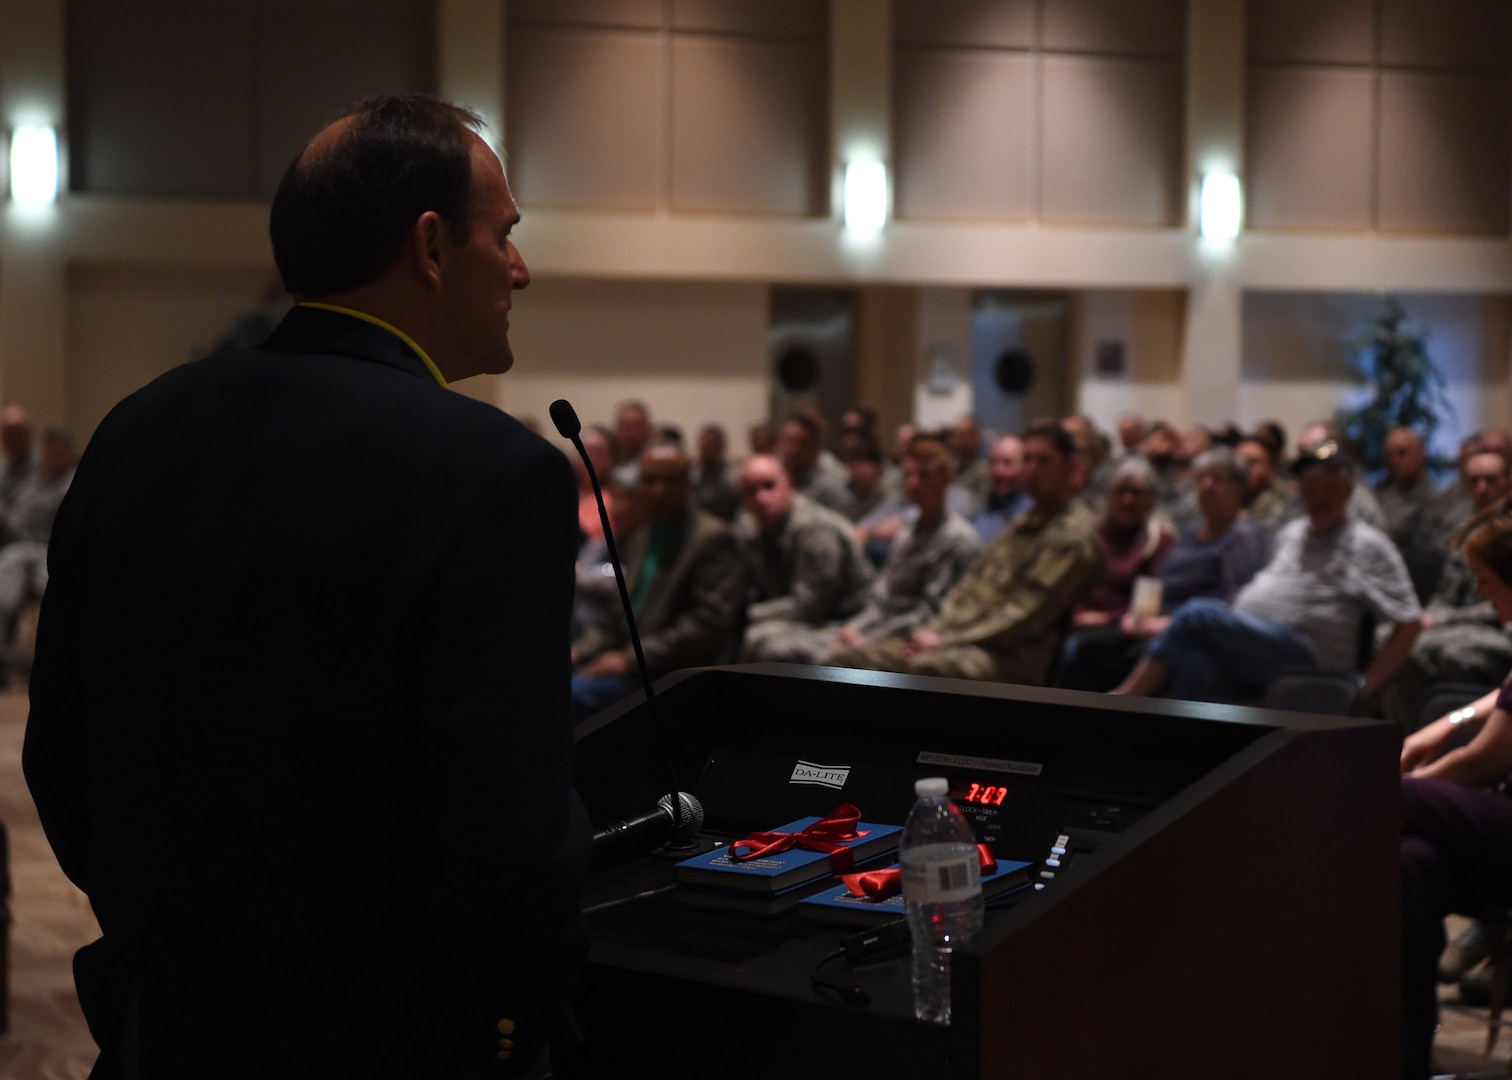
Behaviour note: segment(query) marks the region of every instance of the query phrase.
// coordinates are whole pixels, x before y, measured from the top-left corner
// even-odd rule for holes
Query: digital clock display
[[[1002,806],[1009,792],[1007,786],[999,784],[985,784],[973,781],[964,785],[956,796],[957,800],[965,803],[982,806]]]

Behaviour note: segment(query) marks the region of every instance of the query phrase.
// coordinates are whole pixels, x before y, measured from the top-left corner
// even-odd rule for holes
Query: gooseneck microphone
[[[594,493],[610,560],[615,576],[629,635],[644,691],[648,713],[654,730],[661,730],[656,720],[653,690],[622,566],[599,479],[580,438],[581,423],[572,405],[566,399],[558,399],[549,406],[549,414],[559,434],[572,442],[584,465]],[[697,804],[691,795],[678,792],[679,797],[665,796],[658,805],[668,804],[666,811],[660,809],[631,820],[636,821],[670,811],[671,836],[666,846],[670,853],[695,852],[698,846],[693,839],[693,833],[702,822],[702,808],[698,808],[698,822],[691,824],[684,800]],[[678,788],[675,772],[669,761],[672,792]],[[595,835],[595,851],[599,846],[599,836]]]

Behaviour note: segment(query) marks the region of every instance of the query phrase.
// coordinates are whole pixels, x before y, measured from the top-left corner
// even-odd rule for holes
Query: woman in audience
[[[1402,1078],[1416,1080],[1429,1076],[1432,1042],[1437,1016],[1436,972],[1445,945],[1444,918],[1447,914],[1512,904],[1512,693],[1511,676],[1502,687],[1424,727],[1406,739],[1401,754],[1402,787],[1401,896],[1402,936]],[[1460,545],[1482,594],[1504,620],[1512,620],[1512,507],[1506,500],[1474,517],[1464,528]]]
[[[1156,477],[1153,467],[1142,457],[1122,458],[1111,472],[1105,511],[1094,532],[1102,555],[1103,572],[1072,610],[1071,627],[1062,649],[1062,668],[1075,673],[1109,650],[1116,649],[1127,639],[1119,625],[1128,612],[1136,578],[1154,576],[1160,569],[1176,539],[1174,531],[1154,510],[1156,501]]]
[[[1087,641],[1065,656],[1058,683],[1066,688],[1096,691],[1111,691],[1133,668],[1149,642],[1169,626],[1169,612],[1193,597],[1208,597],[1229,602],[1267,560],[1267,549],[1263,533],[1241,508],[1247,469],[1228,447],[1216,447],[1200,454],[1193,465],[1201,523],[1182,534],[1161,564],[1158,576],[1162,584],[1159,615],[1124,612],[1118,624],[1118,634]]]

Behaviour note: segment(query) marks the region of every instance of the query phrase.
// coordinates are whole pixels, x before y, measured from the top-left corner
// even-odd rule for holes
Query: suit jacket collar
[[[434,385],[435,380],[425,363],[403,339],[383,327],[343,313],[313,307],[297,306],[290,310],[262,347],[273,351],[299,353],[333,353],[381,363],[396,368]]]

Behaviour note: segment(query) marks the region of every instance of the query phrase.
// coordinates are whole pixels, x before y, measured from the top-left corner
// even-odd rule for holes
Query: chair
[[[1399,549],[1420,604],[1426,604],[1433,595],[1436,590],[1448,556],[1448,549],[1436,547],[1432,548],[1410,547]]]
[[[1260,700],[1261,708],[1344,716],[1353,714],[1358,703],[1362,680],[1359,675],[1322,672],[1313,669],[1300,668],[1285,670],[1267,686]]]
[[[1503,1019],[1509,968],[1512,964],[1512,909],[1502,906],[1457,912],[1478,922],[1488,936],[1490,947],[1487,962],[1490,974],[1490,998],[1488,1008],[1487,1035],[1483,1056],[1488,1058],[1493,1053],[1502,1027],[1512,1026],[1512,1020]]]

